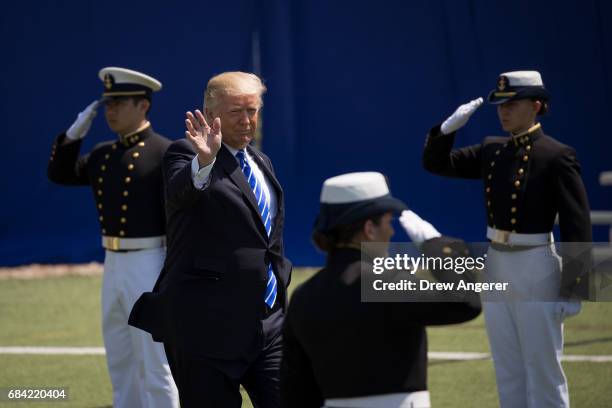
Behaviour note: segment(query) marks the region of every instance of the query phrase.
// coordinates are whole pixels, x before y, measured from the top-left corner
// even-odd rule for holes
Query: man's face
[[[110,128],[114,132],[120,134],[126,134],[132,132],[138,128],[146,116],[146,111],[148,107],[148,101],[144,100],[139,100],[137,101],[132,98],[126,97],[118,97],[104,103],[105,107],[105,117]]]
[[[536,102],[526,99],[511,101],[498,105],[497,108],[498,116],[503,130],[507,132],[518,133],[526,130],[534,124],[539,102]]]
[[[219,117],[221,121],[221,129],[223,142],[236,149],[244,149],[254,137],[257,129],[260,104],[260,98],[256,95],[227,95],[221,96],[219,103],[214,110],[210,111],[207,109],[207,119],[213,120],[215,117]]]

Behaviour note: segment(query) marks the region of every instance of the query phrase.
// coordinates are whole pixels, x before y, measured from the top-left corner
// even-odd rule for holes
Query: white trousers
[[[143,292],[152,290],[162,267],[165,257],[165,248],[156,248],[137,251],[121,252],[106,251],[102,290],[102,328],[106,352],[107,364],[113,390],[113,407],[118,408],[159,407],[168,408],[179,407],[178,393],[170,371],[162,344],[154,342],[150,334],[127,324],[130,312],[135,302]]]
[[[418,391],[410,393],[404,393],[384,394],[351,398],[329,399],[324,400],[324,408],[333,408],[337,407],[342,408],[431,408],[429,391]]]
[[[558,307],[564,303],[552,300],[558,292],[560,281],[560,259],[552,246],[541,246],[524,251],[503,252],[490,248],[487,256],[486,271],[488,280],[510,282],[512,293],[505,298],[497,298],[493,301],[483,302],[484,313],[489,341],[494,363],[499,398],[501,408],[512,408],[569,407],[569,399],[567,381],[560,360],[563,350],[563,308]],[[548,299],[551,301],[536,301],[540,299]]]

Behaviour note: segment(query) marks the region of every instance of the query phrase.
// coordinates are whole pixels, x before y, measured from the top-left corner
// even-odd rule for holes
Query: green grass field
[[[97,277],[67,277],[26,280],[0,280],[0,346],[69,346],[102,347],[99,310],[101,278]],[[70,399],[64,402],[16,403],[0,402],[0,407],[110,407],[112,401],[110,384],[103,356],[0,355],[0,388],[15,387],[68,387]],[[493,368],[491,360],[465,361],[430,361],[429,382],[433,407],[497,407]],[[586,303],[580,316],[567,320],[565,335],[566,343],[565,353],[575,355],[612,355],[612,303]],[[569,380],[572,407],[612,407],[612,363],[565,362],[564,366]],[[467,324],[429,329],[429,351],[456,351],[489,352],[482,316]],[[311,272],[298,271],[294,273],[293,287],[308,277]],[[244,407],[252,406],[245,395]]]

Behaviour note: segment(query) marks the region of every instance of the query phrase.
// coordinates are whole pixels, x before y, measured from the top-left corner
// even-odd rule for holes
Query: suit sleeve
[[[192,206],[201,195],[208,185],[206,184],[202,190],[195,188],[193,181],[191,170],[191,166],[195,153],[187,140],[178,140],[171,144],[165,154],[163,160],[163,168],[164,184],[166,187],[166,205],[169,210],[175,210]]]
[[[446,135],[440,131],[440,125],[436,125],[431,129],[426,138],[425,146],[423,154],[423,167],[428,171],[434,174],[450,177],[474,179],[478,179],[482,177],[481,170],[481,145],[475,145],[453,150],[453,146],[456,132]]]
[[[284,408],[320,408],[323,404],[323,397],[315,378],[309,358],[296,336],[292,326],[292,314],[291,305],[285,320],[283,328],[283,356],[280,373],[280,384],[281,406]]]
[[[89,155],[79,156],[82,140],[75,141],[65,144],[64,141],[66,137],[65,132],[57,137],[53,144],[51,156],[48,166],[47,173],[49,180],[55,183],[65,185],[88,185],[90,184],[87,172],[87,167]]]
[[[558,158],[555,163],[556,179],[556,200],[559,218],[561,245],[561,254],[563,261],[562,272],[561,293],[563,297],[576,296],[585,299],[589,297],[589,275],[591,268],[591,252],[592,232],[590,216],[590,209],[586,192],[581,176],[580,165],[576,158],[575,151],[568,146]]]

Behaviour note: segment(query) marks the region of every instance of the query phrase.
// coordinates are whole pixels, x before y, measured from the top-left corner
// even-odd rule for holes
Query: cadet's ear
[[[138,101],[138,110],[145,114],[147,113],[151,105],[151,102],[147,99],[143,98]]]
[[[537,115],[541,111],[543,104],[542,106],[542,102],[538,100],[534,101],[533,102],[534,109]]]
[[[372,241],[376,238],[375,228],[376,226],[372,220],[368,219],[365,223],[363,227],[362,231],[367,240]]]

